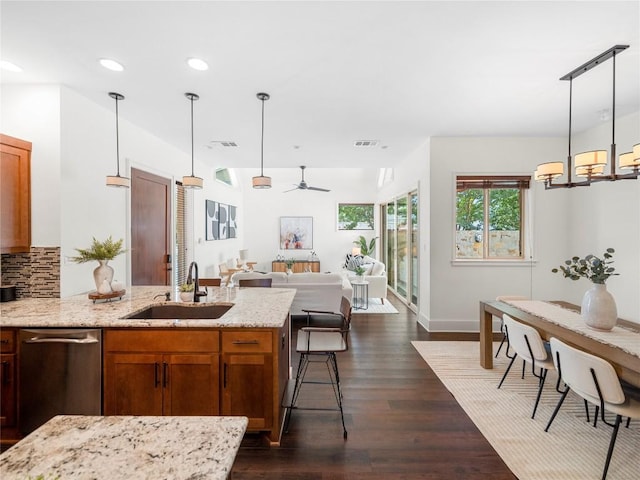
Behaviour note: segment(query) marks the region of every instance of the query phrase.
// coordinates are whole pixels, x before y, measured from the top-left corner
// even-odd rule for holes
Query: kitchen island
[[[164,299],[168,287],[130,287],[122,300],[93,303],[85,294],[63,299],[25,299],[3,304],[0,318],[3,360],[11,356],[11,367],[2,371],[11,381],[2,383],[2,441],[19,439],[20,425],[16,425],[17,392],[15,388],[21,349],[17,341],[19,329],[98,328],[102,333],[102,415],[186,416],[223,415],[249,417],[247,431],[263,433],[270,444],[279,445],[284,415],[281,402],[290,372],[290,334],[289,311],[296,291],[292,289],[248,288],[209,288],[207,297],[202,297],[199,303],[184,303]],[[152,307],[188,307],[187,312],[200,312],[215,305],[229,309],[217,318],[201,318],[195,313],[180,314],[180,318],[131,318]]]
[[[199,478],[222,480],[229,478],[235,458],[247,425],[247,417],[188,417],[56,416],[6,452],[0,456],[0,477],[4,479],[18,479],[35,478],[42,474],[44,478],[113,480],[139,478],[163,478],[177,480]]]

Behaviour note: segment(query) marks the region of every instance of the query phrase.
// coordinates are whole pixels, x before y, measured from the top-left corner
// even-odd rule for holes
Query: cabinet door
[[[273,425],[273,359],[272,354],[224,354],[223,359],[223,394],[222,415],[240,415],[249,417],[248,430],[270,429]]]
[[[283,262],[272,261],[272,271],[275,272],[286,272],[286,264]]]
[[[116,353],[106,355],[105,374],[105,392],[104,415],[162,415],[162,366],[163,356],[151,354],[121,354]]]
[[[0,357],[0,421],[0,426],[7,427],[16,425],[16,375],[16,354],[2,354]]]
[[[0,135],[0,189],[0,205],[1,209],[0,222],[0,253],[8,253],[29,252],[31,240],[30,199],[30,163],[31,143],[4,135]]]
[[[219,356],[206,354],[172,354],[163,356],[163,372],[164,406],[163,411],[164,415],[184,416],[219,415]]]

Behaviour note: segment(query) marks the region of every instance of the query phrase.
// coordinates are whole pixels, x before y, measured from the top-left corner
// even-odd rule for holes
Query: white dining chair
[[[535,418],[535,414],[537,409],[548,371],[554,368],[553,360],[537,330],[530,326],[515,320],[504,313],[503,318],[507,335],[509,340],[509,345],[513,348],[514,352],[513,356],[507,355],[511,360],[498,386],[500,388],[508,374],[516,358],[519,356],[527,363],[531,364],[533,375],[538,378],[539,382],[538,391],[531,419]],[[539,372],[535,371],[539,368]]]
[[[554,363],[560,377],[567,387],[560,399],[545,429],[548,431],[566,397],[569,390],[573,390],[579,396],[596,406],[594,427],[596,423],[599,410],[603,422],[613,428],[602,476],[602,480],[606,478],[622,417],[628,417],[627,428],[631,418],[640,420],[640,401],[625,394],[623,388],[615,370],[609,362],[599,357],[575,348],[555,338],[551,338],[550,343]],[[605,410],[616,414],[615,422],[611,423],[605,419]]]
[[[497,358],[504,344],[506,343],[506,351],[508,354],[509,345],[508,340],[504,326],[504,321],[501,317],[500,330],[503,335],[500,344],[494,358]],[[525,296],[515,295],[500,295],[496,297],[497,301],[522,300],[528,300],[529,298]],[[523,365],[523,376],[524,374],[524,363]]]

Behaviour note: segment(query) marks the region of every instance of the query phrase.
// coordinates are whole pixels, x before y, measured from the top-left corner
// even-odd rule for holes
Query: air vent
[[[370,148],[377,147],[379,142],[376,140],[358,140],[354,142],[354,147],[359,148]]]
[[[233,141],[211,141],[208,146],[211,147],[238,147],[237,143]]]

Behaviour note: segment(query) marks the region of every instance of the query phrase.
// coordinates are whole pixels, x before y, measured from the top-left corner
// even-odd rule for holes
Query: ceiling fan
[[[298,184],[294,184],[295,188],[286,191],[282,193],[284,193],[299,189],[302,190],[311,190],[325,192],[329,192],[330,190],[322,188],[309,186],[306,182],[304,178],[304,171],[306,167],[307,166],[300,166],[300,167],[302,171],[302,175],[301,182]]]

